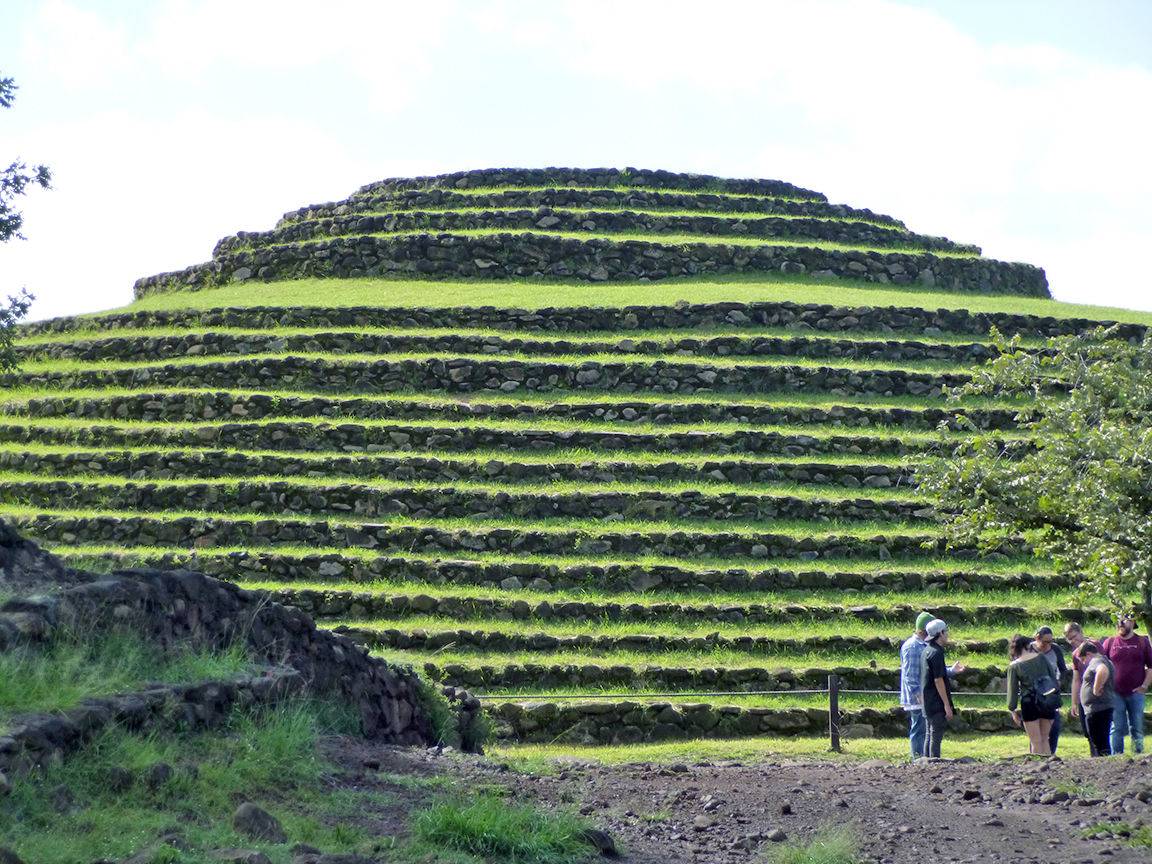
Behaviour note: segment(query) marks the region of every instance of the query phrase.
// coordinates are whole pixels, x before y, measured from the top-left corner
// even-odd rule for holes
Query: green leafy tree
[[[1085,594],[1106,597],[1117,610],[1132,611],[1152,626],[1152,334],[1141,340],[1118,339],[1116,331],[1099,329],[1088,334],[1054,340],[1051,351],[1027,351],[993,331],[1001,355],[975,372],[972,382],[952,394],[956,400],[972,394],[1006,399],[1019,406],[1017,419],[1028,442],[1010,441],[971,428],[973,437],[921,471],[921,486],[936,499],[954,539],[988,548],[1009,537],[1024,536],[1039,555],[1051,557],[1059,567],[1078,574]]]
[[[14,205],[15,200],[26,193],[30,186],[50,187],[51,173],[46,165],[29,166],[21,160],[15,160],[0,175],[0,243],[15,238],[24,239],[20,231],[23,224],[23,215]],[[0,373],[17,368],[17,360],[13,344],[15,325],[26,316],[34,297],[25,288],[17,295],[9,295],[7,306],[0,306]],[[0,77],[0,107],[9,108],[13,103],[17,86],[11,77]]]
[[[25,194],[29,186],[37,185],[49,189],[51,181],[51,170],[45,165],[30,166],[20,160],[15,160],[0,175],[0,242],[23,237],[20,232],[23,222],[23,216],[13,205],[14,199]],[[17,86],[12,78],[0,76],[0,107],[9,108],[13,103]]]

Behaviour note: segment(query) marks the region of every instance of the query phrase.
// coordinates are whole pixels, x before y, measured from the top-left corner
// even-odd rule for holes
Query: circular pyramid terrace
[[[137,298],[171,295],[157,307],[27,324],[20,332],[21,373],[8,376],[0,424],[0,516],[74,565],[109,567],[143,564],[192,567],[291,602],[393,659],[412,663],[435,679],[488,696],[499,734],[510,740],[617,742],[710,736],[818,734],[827,726],[826,702],[798,695],[837,672],[849,688],[892,691],[898,678],[898,647],[922,607],[955,621],[953,650],[969,667],[961,688],[993,692],[1004,683],[1004,639],[1013,631],[1074,617],[1095,628],[1107,611],[1077,605],[1073,581],[1013,543],[988,556],[945,544],[936,514],[915,486],[916,464],[974,427],[1016,437],[1011,406],[946,403],[942,394],[993,353],[991,325],[1041,349],[1047,337],[1092,326],[1082,319],[935,307],[936,291],[1048,297],[1043,270],[981,258],[979,248],[910,232],[898,219],[842,205],[790,184],[641,170],[485,170],[371,183],[344,200],[290,211],[273,229],[223,238],[209,262],[137,281]],[[846,719],[859,734],[900,736],[904,727],[893,695],[845,697]],[[789,299],[699,302],[693,279],[792,285]],[[321,282],[309,302],[269,302],[296,279],[362,279],[362,303],[329,306]],[[512,282],[535,286],[545,305],[457,305],[454,291]],[[906,305],[808,303],[808,292],[827,285],[907,290]],[[998,732],[1011,724],[995,698],[966,704],[965,723]],[[372,302],[374,286],[416,282],[426,301],[388,306]],[[634,290],[672,279],[676,302],[635,304]],[[619,302],[588,305],[580,292],[618,281]],[[259,291],[260,302],[237,302],[237,291]]]
[[[543,169],[475,171],[431,177],[392,179],[366,185],[344,201],[309,206],[286,214],[270,232],[240,232],[217,243],[211,262],[137,281],[136,297],[160,291],[201,288],[250,279],[277,280],[304,277],[369,277],[399,274],[461,278],[550,278],[595,281],[641,280],[733,273],[809,274],[817,278],[848,278],[868,282],[1048,297],[1043,271],[1029,265],[983,259],[978,247],[911,232],[896,218],[831,203],[821,194],[778,181],[729,179],[655,171]]]

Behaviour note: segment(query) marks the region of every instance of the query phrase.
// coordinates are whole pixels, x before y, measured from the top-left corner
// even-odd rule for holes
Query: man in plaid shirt
[[[933,615],[923,611],[916,619],[915,632],[902,644],[900,654],[901,661],[900,704],[908,714],[910,723],[909,737],[911,758],[916,759],[924,755],[924,747],[926,736],[926,722],[922,704],[924,665],[923,657],[926,646],[926,624],[933,619]]]

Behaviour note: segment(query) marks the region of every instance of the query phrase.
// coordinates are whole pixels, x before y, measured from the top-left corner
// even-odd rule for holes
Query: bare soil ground
[[[1152,823],[1152,757],[1103,759],[1019,759],[985,762],[962,760],[921,760],[915,763],[796,761],[603,766],[576,761],[561,763],[556,773],[542,776],[516,773],[491,758],[385,747],[344,739],[329,754],[342,768],[337,782],[397,792],[396,776],[439,778],[463,790],[486,786],[507,786],[516,800],[576,808],[621,845],[624,861],[648,864],[671,862],[758,862],[775,843],[808,838],[823,826],[851,824],[859,840],[862,861],[877,864],[920,864],[942,862],[1010,862],[1014,864],[1095,864],[1099,862],[1152,862],[1152,849],[1131,847],[1122,837],[1083,838],[1085,827],[1119,821],[1132,828]],[[362,816],[374,832],[404,835],[407,809],[421,797],[406,787],[393,807]]]

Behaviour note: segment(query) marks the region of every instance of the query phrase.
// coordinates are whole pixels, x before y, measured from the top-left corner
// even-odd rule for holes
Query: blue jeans
[[[925,716],[922,710],[908,710],[910,726],[909,734],[911,758],[916,759],[924,756],[924,748],[927,731]]]
[[[1050,752],[1055,755],[1061,730],[1061,718],[1062,708],[1055,713],[1049,736]]]
[[[1144,752],[1144,736],[1143,731],[1145,700],[1145,694],[1133,693],[1123,696],[1117,694],[1114,698],[1114,709],[1111,730],[1111,746],[1112,754],[1122,754],[1124,750],[1124,738],[1130,732],[1132,737],[1133,751],[1138,754]]]

